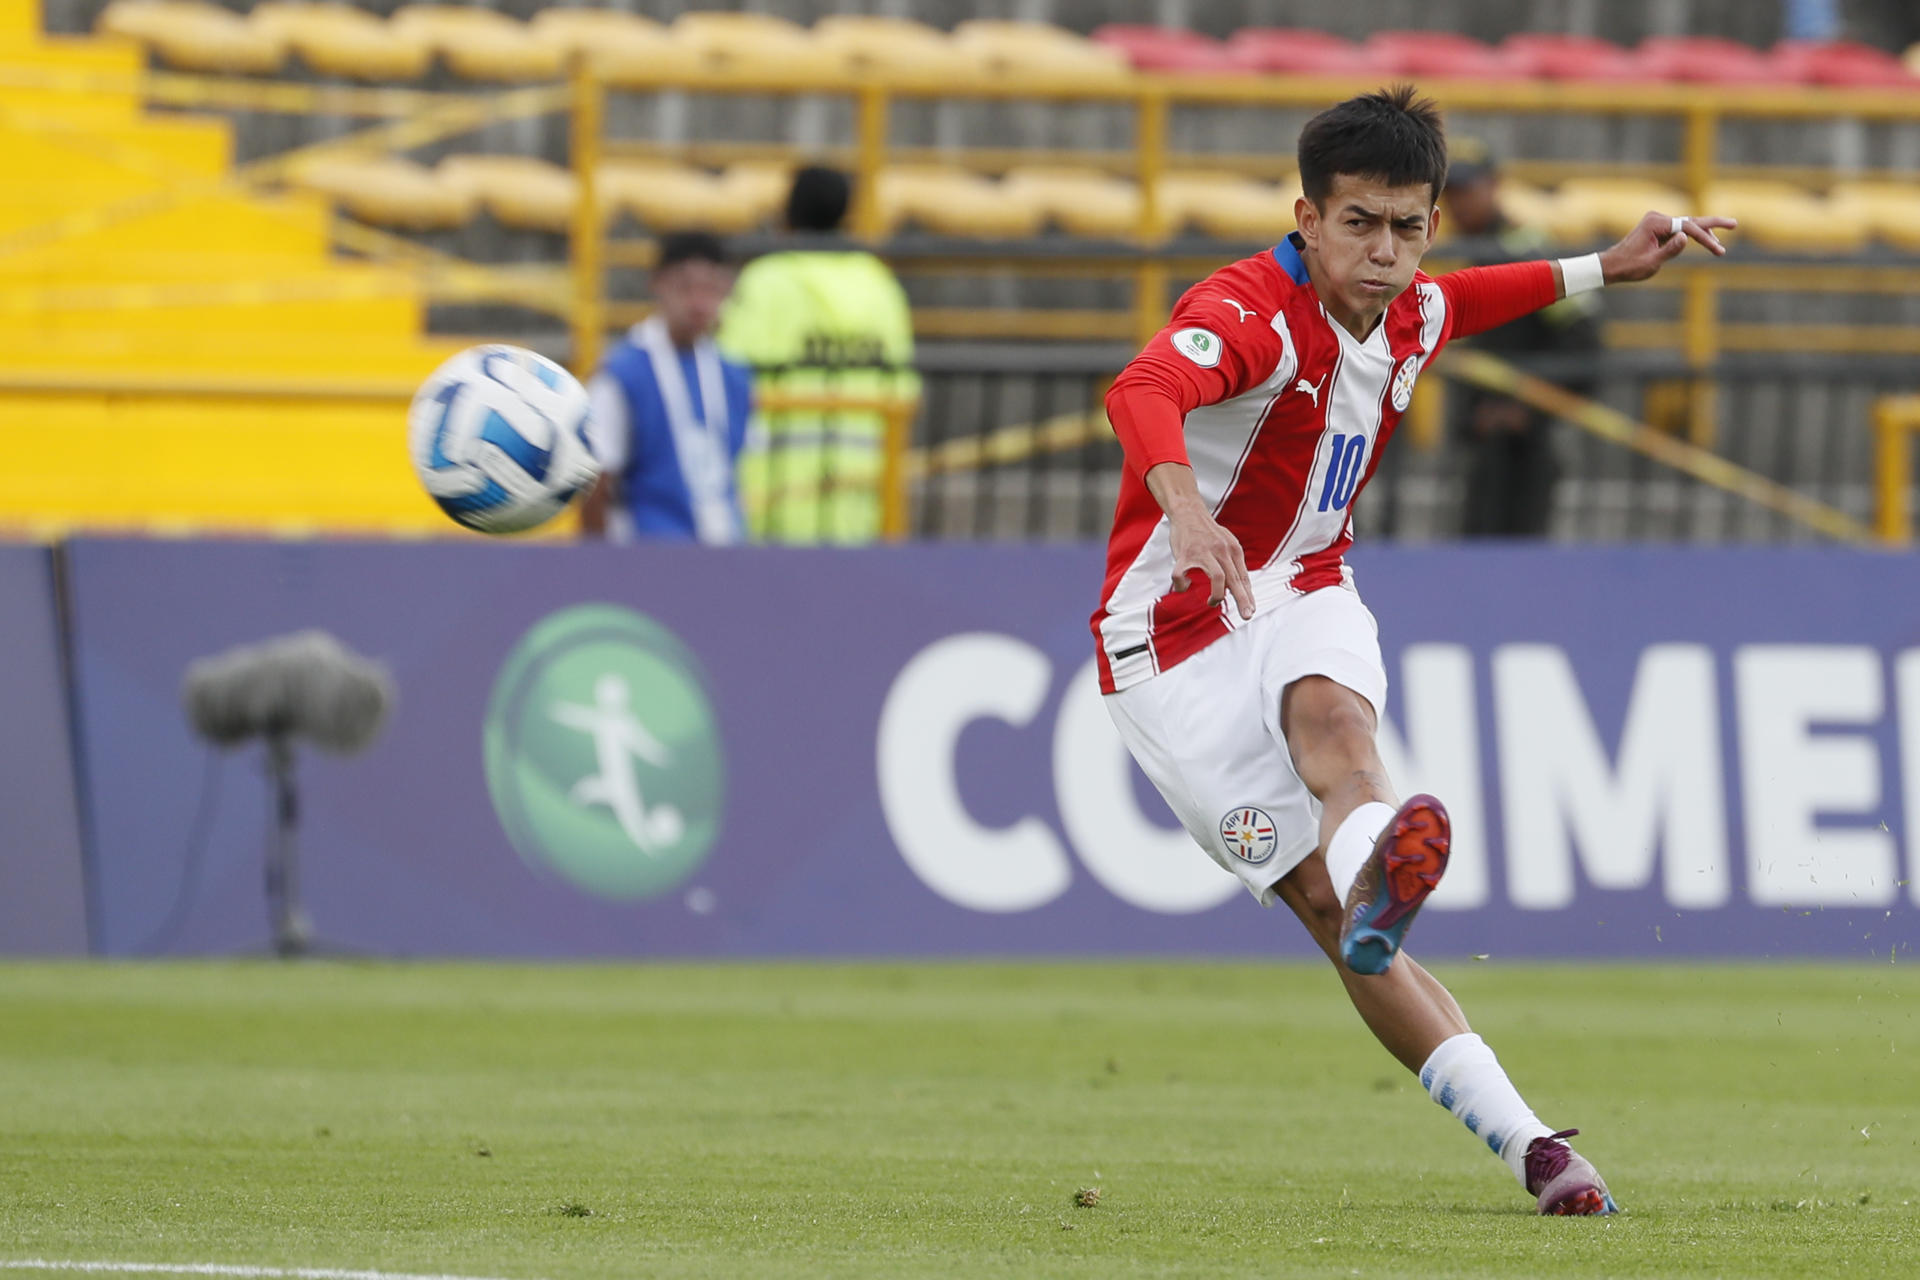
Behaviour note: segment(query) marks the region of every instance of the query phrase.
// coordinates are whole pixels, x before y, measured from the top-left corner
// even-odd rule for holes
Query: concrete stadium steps
[[[226,121],[144,114],[133,90],[141,53],[126,42],[43,39],[33,5],[0,0],[0,166],[36,178],[0,192],[0,448],[12,460],[0,480],[0,529],[46,533],[70,528],[314,532],[448,533],[455,529],[421,491],[406,460],[403,412],[411,390],[455,345],[423,340],[425,308],[412,275],[332,256],[326,202],[309,195],[260,196],[222,186],[234,149]]]
[[[300,535],[353,532],[439,536],[457,531],[420,488],[407,463],[402,425],[407,382],[395,379],[381,396],[290,395],[284,376],[215,395],[205,388],[174,394],[147,391],[43,392],[0,386],[0,445],[14,461],[0,476],[0,526],[44,535],[75,528],[180,532],[229,530]]]

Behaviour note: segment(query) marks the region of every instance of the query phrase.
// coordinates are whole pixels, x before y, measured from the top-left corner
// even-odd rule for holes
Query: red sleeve
[[[1467,337],[1502,325],[1557,302],[1559,292],[1552,264],[1544,260],[1462,269],[1438,277],[1436,282],[1446,300],[1447,316],[1446,339]]]
[[[1141,474],[1164,462],[1188,463],[1184,437],[1185,415],[1199,407],[1234,398],[1265,381],[1278,365],[1282,349],[1279,337],[1266,318],[1204,282],[1180,300],[1169,323],[1117,377],[1105,399],[1107,413],[1130,466]]]

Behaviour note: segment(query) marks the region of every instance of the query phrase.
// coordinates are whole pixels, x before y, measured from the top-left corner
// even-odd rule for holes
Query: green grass
[[[1469,964],[1440,969],[1545,1121],[1576,1126],[1628,1212],[1614,1220],[1538,1220],[1503,1167],[1372,1044],[1320,966],[1159,964],[541,967],[253,964],[0,966],[0,1256],[380,1268],[503,1277],[1036,1276],[1676,1277],[1905,1276],[1920,1270],[1920,972],[1903,966],[1513,967]]]

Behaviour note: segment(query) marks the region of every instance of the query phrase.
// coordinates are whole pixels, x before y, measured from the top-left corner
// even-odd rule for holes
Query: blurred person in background
[[[784,215],[787,232],[818,241],[760,256],[744,267],[723,315],[718,339],[728,355],[754,368],[762,394],[911,399],[918,391],[911,318],[905,292],[887,265],[870,252],[849,247],[839,236],[852,202],[852,182],[840,171],[815,166],[796,172]],[[741,460],[741,488],[749,530],[756,540],[783,543],[865,543],[880,537],[886,417],[876,412],[786,410],[762,415],[764,446]]]
[[[1470,386],[1456,397],[1451,415],[1466,446],[1467,460],[1461,531],[1465,537],[1540,537],[1547,532],[1560,471],[1551,417],[1516,399]],[[1485,247],[1472,255],[1472,266],[1486,266],[1542,258],[1549,242],[1541,231],[1511,222],[1503,211],[1498,196],[1499,170],[1486,144],[1475,138],[1455,139],[1443,199],[1443,214],[1454,235]],[[1525,366],[1529,357],[1592,355],[1600,350],[1597,308],[1592,293],[1571,297],[1474,338],[1472,346]],[[1551,379],[1580,394],[1589,394],[1591,382],[1558,376]]]
[[[626,541],[636,538],[666,538],[724,546],[745,539],[736,481],[736,463],[746,442],[753,394],[750,370],[723,357],[712,335],[735,275],[723,241],[709,233],[683,232],[663,236],[650,282],[657,309],[611,349],[589,384],[592,412],[589,432],[604,475],[582,505],[582,531],[587,537]]]

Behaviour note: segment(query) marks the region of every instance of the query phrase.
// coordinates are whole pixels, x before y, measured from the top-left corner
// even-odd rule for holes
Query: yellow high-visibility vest
[[[910,313],[905,293],[887,265],[864,251],[792,250],[760,256],[742,270],[723,313],[717,339],[725,354],[756,369],[756,399],[787,394],[912,398],[918,395]],[[763,412],[739,461],[738,486],[749,533],[755,540],[785,543],[863,543],[879,537],[885,418],[876,412]]]

